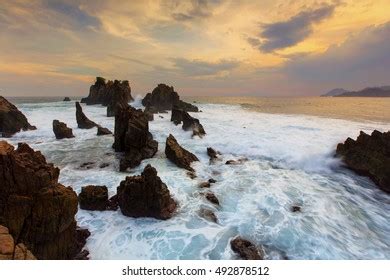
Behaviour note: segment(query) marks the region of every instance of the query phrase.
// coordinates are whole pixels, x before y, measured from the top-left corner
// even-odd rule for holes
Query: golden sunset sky
[[[180,95],[235,95],[286,96],[318,95],[337,87],[355,90],[368,86],[390,85],[390,0],[305,1],[301,0],[203,0],[183,1],[175,0],[145,1],[29,0],[0,0],[0,95],[9,96],[86,96],[95,76],[102,76],[108,79],[129,79],[133,95],[143,95],[152,90],[159,82],[173,85]]]

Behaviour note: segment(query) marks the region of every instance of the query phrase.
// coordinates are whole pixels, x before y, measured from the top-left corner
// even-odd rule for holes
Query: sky
[[[347,0],[341,1],[275,0],[144,0],[140,1],[98,0],[93,1],[81,0],[0,0],[0,95],[9,96],[86,96],[97,75],[110,79],[129,80],[133,95],[144,95],[160,83],[171,84],[180,95],[197,96],[316,96],[335,88],[356,90],[369,86],[390,85],[390,0]]]

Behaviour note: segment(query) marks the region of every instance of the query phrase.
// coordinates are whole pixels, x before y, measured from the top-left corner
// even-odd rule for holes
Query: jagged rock
[[[218,156],[220,153],[214,149],[210,147],[207,148],[207,153],[210,159],[210,161],[214,161],[214,160],[218,159]]]
[[[175,92],[173,87],[163,84],[158,84],[158,86],[151,92],[153,93],[148,93],[142,101],[143,105],[148,108],[153,106],[156,112],[163,112],[167,110],[172,110],[173,106],[175,105],[184,110],[190,112],[198,112],[198,108],[192,104],[182,101],[179,96],[177,92]]]
[[[119,206],[123,214],[130,217],[151,217],[164,220],[170,218],[178,206],[171,196],[167,187],[157,175],[157,170],[148,164],[140,176],[125,177],[127,178],[119,184],[121,185],[117,189],[117,193]]]
[[[76,108],[76,118],[78,126],[81,129],[90,129],[94,127],[98,127],[98,125],[94,122],[92,121],[83,113],[82,108],[79,102],[75,102]]]
[[[176,125],[181,124],[179,123],[183,122],[182,128],[186,131],[191,130],[193,131],[193,136],[197,135],[201,137],[206,134],[206,133],[203,127],[200,123],[199,120],[189,115],[189,113],[184,110],[179,108],[175,105],[172,109],[171,120]]]
[[[374,129],[371,136],[361,131],[356,141],[350,138],[349,138],[343,143],[338,144],[336,154],[342,158],[347,167],[361,175],[370,177],[379,187],[383,191],[390,193],[390,131],[382,133]]]
[[[175,105],[172,109],[171,116],[171,121],[176,125],[182,123],[183,119],[183,110],[179,108],[176,106]]]
[[[78,197],[79,201],[80,208],[86,210],[96,211],[113,210],[117,210],[118,206],[117,198],[118,197],[114,196],[108,200],[108,190],[106,186],[97,186],[91,185],[83,187]]]
[[[27,119],[22,112],[17,109],[17,107],[4,98],[5,97],[0,96],[0,137],[10,137],[14,134],[22,130],[24,131],[29,130],[35,130],[37,127],[30,125]]]
[[[116,80],[114,81],[109,81],[106,83],[105,79],[101,77],[97,77],[95,84],[90,87],[89,96],[85,98],[82,98],[81,103],[86,103],[87,105],[100,104],[107,107],[107,116],[115,116],[118,107],[124,108],[130,101],[134,101],[131,95],[131,89],[127,80],[121,81]]]
[[[264,258],[264,254],[263,249],[259,248],[249,241],[244,239],[240,237],[235,237],[237,238],[232,239],[230,243],[232,250],[239,255],[242,259],[247,260],[261,260]]]
[[[109,129],[99,126],[97,128],[97,134],[98,136],[105,135],[111,135],[112,133]]]
[[[209,221],[216,223],[218,222],[218,220],[215,214],[212,210],[204,208],[201,208],[198,214],[199,214],[199,216]]]
[[[44,156],[39,152],[32,149],[26,144],[20,143],[16,149],[5,141],[0,141],[0,223],[8,228],[16,243],[24,243],[38,259],[72,259],[80,250],[76,226],[75,215],[77,211],[77,196],[71,187],[66,187],[58,183],[59,169],[47,163]]]
[[[113,146],[116,152],[124,152],[125,154],[120,163],[120,170],[125,171],[128,167],[133,168],[139,165],[143,159],[151,158],[156,154],[158,147],[157,141],[153,140],[153,137],[149,130],[148,120],[145,114],[139,109],[137,110],[130,106],[126,107],[128,108],[119,111],[115,118],[115,141]]]
[[[14,239],[7,228],[1,225],[0,226],[0,260],[36,260],[35,256],[31,253],[23,243],[20,243],[15,245]]]
[[[205,198],[212,203],[219,206],[220,204],[218,199],[215,195],[215,194],[211,192],[207,192],[206,194],[205,192]]]
[[[56,139],[70,138],[74,138],[73,132],[71,128],[68,128],[66,124],[57,120],[53,120],[52,127],[53,125],[53,131],[55,135]]]
[[[68,97],[66,97],[62,100],[65,102],[68,102],[72,100]]]
[[[168,159],[175,163],[178,167],[186,169],[190,171],[194,171],[194,169],[190,166],[192,162],[200,160],[193,154],[180,146],[174,136],[170,134],[166,141],[165,153]]]

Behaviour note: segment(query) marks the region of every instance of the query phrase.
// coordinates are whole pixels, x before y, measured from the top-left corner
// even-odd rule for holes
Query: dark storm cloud
[[[313,24],[318,23],[332,15],[335,9],[336,5],[324,5],[319,8],[303,11],[292,17],[286,21],[282,21],[274,23],[262,25],[262,30],[258,36],[263,39],[261,41],[254,41],[258,38],[251,38],[249,42],[256,47],[258,47],[260,51],[267,53],[280,49],[293,46],[301,42],[313,33]]]
[[[177,70],[186,75],[193,76],[206,76],[215,75],[219,73],[224,71],[228,71],[233,69],[239,65],[239,63],[235,61],[226,60],[222,60],[216,63],[209,62],[205,61],[195,60],[190,60],[183,58],[174,58],[172,60]]]

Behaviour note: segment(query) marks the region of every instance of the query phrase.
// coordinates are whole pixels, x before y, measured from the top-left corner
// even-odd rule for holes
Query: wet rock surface
[[[75,103],[76,107],[76,119],[78,126],[78,128],[83,129],[90,129],[94,127],[98,127],[98,125],[94,122],[89,119],[83,112],[82,108],[79,102],[77,102]]]
[[[230,243],[232,250],[242,258],[242,259],[247,260],[261,260],[264,258],[264,254],[263,250],[255,245],[249,241],[240,237],[235,237],[237,238],[232,239]]]
[[[356,141],[350,138],[349,138],[343,143],[338,144],[336,152],[337,155],[342,158],[347,167],[352,170],[361,175],[370,177],[379,187],[383,191],[390,193],[390,132],[381,132],[374,130],[371,135],[369,135],[361,131]]]
[[[106,135],[112,135],[112,132],[107,128],[103,128],[105,127],[98,126],[97,129],[97,136]]]
[[[170,134],[167,139],[166,142],[165,153],[168,159],[177,165],[178,167],[186,169],[190,171],[194,171],[195,170],[191,167],[191,163],[195,161],[199,161],[199,160],[196,156],[179,145],[179,144],[172,134]]]
[[[58,183],[59,169],[46,162],[45,158],[41,153],[30,148],[27,144],[21,143],[16,150],[13,146],[4,141],[0,141],[0,184],[0,224],[6,226],[17,244],[24,243],[38,259],[71,259],[83,249],[79,245],[83,243],[78,240],[75,217],[77,210],[77,196],[71,187],[66,187]]]
[[[0,137],[12,137],[16,133],[22,131],[31,130],[35,130],[37,127],[30,125],[27,119],[23,113],[17,109],[18,108],[6,99],[0,95]]]
[[[53,120],[52,127],[53,125],[53,131],[55,135],[56,139],[73,138],[75,137],[71,128],[68,128],[66,124],[57,120]]]
[[[151,217],[164,220],[172,217],[177,207],[176,203],[171,196],[167,187],[157,175],[156,169],[149,165],[147,165],[140,176],[125,177],[127,178],[119,184],[121,185],[117,189],[117,194],[119,206],[123,214],[130,217]]]

